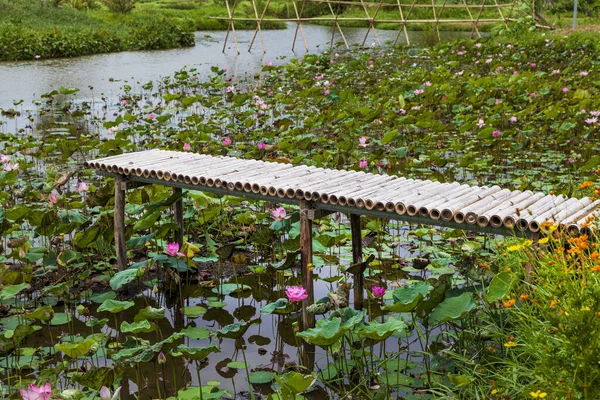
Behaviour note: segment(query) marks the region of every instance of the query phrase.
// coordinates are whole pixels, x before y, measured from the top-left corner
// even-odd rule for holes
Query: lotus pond
[[[599,159],[598,119],[600,115],[598,42],[594,36],[573,35],[564,37],[524,34],[517,40],[510,36],[478,41],[457,41],[426,49],[403,48],[308,55],[279,66],[267,65],[251,79],[235,80],[218,67],[207,77],[190,68],[161,80],[122,88],[118,96],[77,97],[78,88],[64,88],[45,94],[31,107],[21,103],[2,110],[0,207],[0,391],[5,398],[21,398],[18,389],[50,383],[54,399],[98,399],[103,385],[113,391],[120,387],[122,399],[309,398],[402,399],[461,398],[461,389],[476,382],[466,371],[488,352],[501,359],[511,352],[513,340],[482,332],[482,320],[503,321],[514,304],[503,254],[531,245],[521,239],[480,236],[464,231],[361,218],[365,265],[351,265],[350,229],[345,215],[334,214],[315,223],[313,244],[317,327],[304,330],[296,300],[301,294],[298,266],[299,226],[296,208],[189,191],[184,196],[185,243],[181,249],[172,245],[176,230],[171,207],[179,197],[163,186],[145,186],[127,192],[126,216],[130,269],[116,271],[113,244],[113,182],[81,167],[84,160],[144,149],[157,148],[377,172],[444,181],[449,180],[578,195],[593,188]],[[532,398],[527,393],[542,394],[533,377],[519,377],[520,392],[501,392],[495,382],[480,398]],[[351,272],[365,267],[367,298],[361,310],[353,308]]]

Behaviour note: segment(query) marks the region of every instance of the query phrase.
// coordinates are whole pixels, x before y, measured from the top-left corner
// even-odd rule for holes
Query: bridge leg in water
[[[123,175],[119,174],[115,176],[115,189],[114,224],[115,247],[118,269],[121,271],[126,269],[128,265],[126,244],[125,237],[125,225],[124,221],[125,217],[125,199],[127,187],[127,183]]]
[[[300,240],[301,262],[302,286],[306,289],[308,296],[302,303],[302,315],[303,329],[312,328],[315,324],[315,319],[314,315],[309,315],[306,308],[314,303],[313,273],[312,256],[312,221],[310,218],[312,204],[310,201],[300,200]]]
[[[178,227],[177,233],[176,240],[180,247],[180,249],[183,245],[184,230],[183,217],[183,201],[180,197],[174,204],[174,216],[175,222]],[[172,192],[177,195],[181,195],[183,189],[175,187]]]
[[[353,264],[357,264],[362,262],[362,243],[360,219],[360,215],[356,214],[350,214],[352,245]],[[360,310],[363,308],[364,298],[364,275],[363,271],[360,271],[354,275],[354,304],[356,310]]]

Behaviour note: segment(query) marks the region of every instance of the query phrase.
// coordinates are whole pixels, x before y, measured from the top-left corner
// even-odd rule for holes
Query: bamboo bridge
[[[85,162],[84,166],[94,169],[100,174],[115,177],[115,209],[114,216],[115,238],[118,267],[124,270],[128,265],[125,240],[125,194],[127,189],[147,184],[154,184],[172,187],[177,194],[186,189],[279,203],[298,205],[300,209],[300,244],[303,285],[309,294],[303,305],[308,306],[314,302],[312,269],[308,268],[312,261],[312,221],[333,212],[347,213],[350,217],[352,240],[353,264],[363,262],[362,256],[360,220],[361,215],[443,227],[448,227],[493,234],[527,236],[537,239],[543,222],[551,222],[558,225],[572,235],[591,233],[590,221],[600,215],[600,200],[580,199],[537,192],[504,189],[499,186],[473,186],[457,182],[447,183],[354,171],[339,170],[272,162],[162,150],[148,150],[109,157]],[[183,208],[181,199],[174,204],[175,221],[178,225],[177,242],[183,243]],[[354,275],[355,304],[362,304],[364,297],[363,272]],[[303,313],[303,326],[314,326],[314,317]]]

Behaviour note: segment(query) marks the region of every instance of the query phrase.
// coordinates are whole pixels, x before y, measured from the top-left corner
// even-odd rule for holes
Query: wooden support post
[[[309,216],[312,202],[301,200],[299,204],[300,206],[300,241],[302,285],[306,290],[308,294],[307,298],[303,300],[303,310],[302,315],[303,325],[303,329],[313,328],[315,324],[315,320],[314,315],[309,315],[306,308],[314,303],[313,275],[312,268],[312,221]]]
[[[361,263],[363,258],[362,255],[362,240],[360,220],[360,214],[350,214],[351,231],[352,241],[352,248],[353,264]],[[358,273],[354,274],[354,304],[356,310],[361,310],[364,302],[364,274],[362,270]]]
[[[180,249],[183,245],[184,230],[183,217],[183,199],[181,198],[174,203],[174,220],[178,227],[176,238],[176,242],[180,245]],[[179,195],[182,193],[182,188],[173,188],[173,193]]]
[[[125,237],[125,200],[127,185],[124,175],[117,174],[115,177],[115,189],[114,224],[115,248],[116,251],[117,265],[119,270],[125,270],[128,265],[126,244]]]

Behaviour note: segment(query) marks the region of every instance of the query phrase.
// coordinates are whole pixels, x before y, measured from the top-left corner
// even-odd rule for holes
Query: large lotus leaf
[[[213,331],[210,330],[206,328],[188,326],[180,332],[188,338],[197,340],[206,339],[210,337]]]
[[[248,377],[249,380],[251,384],[266,384],[272,382],[275,378],[275,373],[271,371],[253,371]]]
[[[309,343],[323,347],[331,346],[340,339],[349,328],[342,326],[342,319],[338,317],[332,317],[334,318],[321,319],[316,322],[316,328],[310,328],[296,334]]]
[[[212,292],[224,295],[228,295],[234,292],[249,290],[251,289],[251,287],[246,285],[233,283],[225,283],[216,288],[212,288]]]
[[[285,298],[281,298],[276,301],[268,304],[261,308],[261,314],[289,314],[293,309],[293,305]]]
[[[176,348],[176,351],[183,354],[186,357],[195,360],[201,360],[205,358],[210,354],[216,352],[221,352],[220,348],[216,344],[212,343],[210,345],[203,347],[189,347],[185,345],[181,345]]]
[[[75,374],[73,378],[74,381],[84,386],[94,390],[99,390],[102,386],[111,387],[117,378],[121,377],[122,367],[118,366],[112,367],[101,367],[97,368],[93,367],[83,374]]]
[[[118,272],[112,277],[110,281],[110,285],[113,290],[118,290],[123,286],[131,282],[138,277],[142,277],[144,273],[144,269],[140,268],[135,269],[128,269]]]
[[[135,322],[146,320],[157,320],[165,318],[165,307],[155,308],[148,306],[138,312],[134,318]]]
[[[285,395],[295,396],[306,391],[313,385],[317,378],[317,374],[304,375],[294,371],[292,371],[285,374],[274,377],[281,387],[284,398],[288,396]]]
[[[467,292],[460,295],[461,296],[447,298],[430,313],[428,321],[431,326],[437,325],[446,322],[460,319],[464,315],[476,307],[472,297],[472,294]]]
[[[34,320],[47,321],[51,320],[54,314],[54,311],[51,306],[44,306],[24,315],[24,319]]]
[[[446,294],[451,288],[450,277],[442,279],[438,281],[434,288],[430,292],[427,298],[419,302],[416,309],[416,315],[422,318],[426,318],[429,313],[444,300]]]
[[[403,321],[390,317],[387,321],[383,323],[379,323],[375,321],[371,322],[367,325],[360,331],[358,333],[363,336],[373,340],[381,341],[386,339],[394,333],[399,331],[403,331],[406,329],[406,325]]]
[[[27,283],[20,283],[22,284],[14,285],[9,285],[3,288],[0,292],[0,300],[6,300],[14,298],[19,292],[25,289],[29,289],[31,286]]]
[[[94,340],[90,339],[86,339],[79,342],[67,343],[63,343],[55,345],[56,349],[64,353],[68,356],[72,358],[79,358],[87,354],[91,350],[93,346],[97,344]]]
[[[222,390],[210,385],[200,387],[196,386],[190,386],[185,388],[178,391],[177,396],[177,400],[197,400],[201,398],[204,400],[209,400],[227,398],[231,397],[230,393],[226,390]],[[200,389],[202,392],[202,397],[200,397]]]
[[[33,326],[20,324],[15,327],[15,330],[7,330],[0,333],[0,355],[8,354],[14,347],[19,345],[26,337],[39,330],[42,329],[40,326],[35,325]]]
[[[490,283],[488,290],[485,296],[485,300],[489,303],[491,303],[501,299],[510,291],[512,283],[514,277],[512,273],[508,272],[501,272],[494,277]]]
[[[187,306],[183,308],[183,313],[187,316],[191,318],[196,318],[206,313],[207,311],[208,310],[204,307],[200,306]]]
[[[388,372],[382,374],[379,378],[380,382],[392,387],[397,386],[410,386],[415,383],[415,379],[411,377],[398,372]]]
[[[63,313],[55,313],[50,321],[50,325],[55,326],[64,325],[68,323],[72,320],[72,316],[71,314]]]
[[[409,312],[415,309],[420,301],[427,295],[431,287],[427,282],[416,282],[400,287],[393,292],[394,305],[386,306],[385,305],[384,310],[394,312]]]
[[[156,329],[156,325],[146,320],[140,321],[132,323],[131,324],[125,321],[123,321],[120,328],[122,333],[132,333],[136,334],[141,332],[148,333],[152,332]]]
[[[107,299],[98,307],[98,312],[107,311],[111,313],[118,313],[130,308],[136,304],[132,301],[122,301]]]
[[[365,310],[357,310],[347,307],[340,310],[337,310],[330,315],[333,317],[340,317],[342,321],[341,327],[351,330],[363,321],[366,315],[367,311]]]
[[[113,291],[109,291],[91,296],[90,299],[92,302],[100,304],[109,299],[115,299],[117,294]]]
[[[260,319],[255,319],[248,322],[241,321],[224,326],[219,332],[218,331],[219,336],[227,338],[234,339],[238,338],[244,335],[244,334],[248,329],[251,325],[262,322]]]

